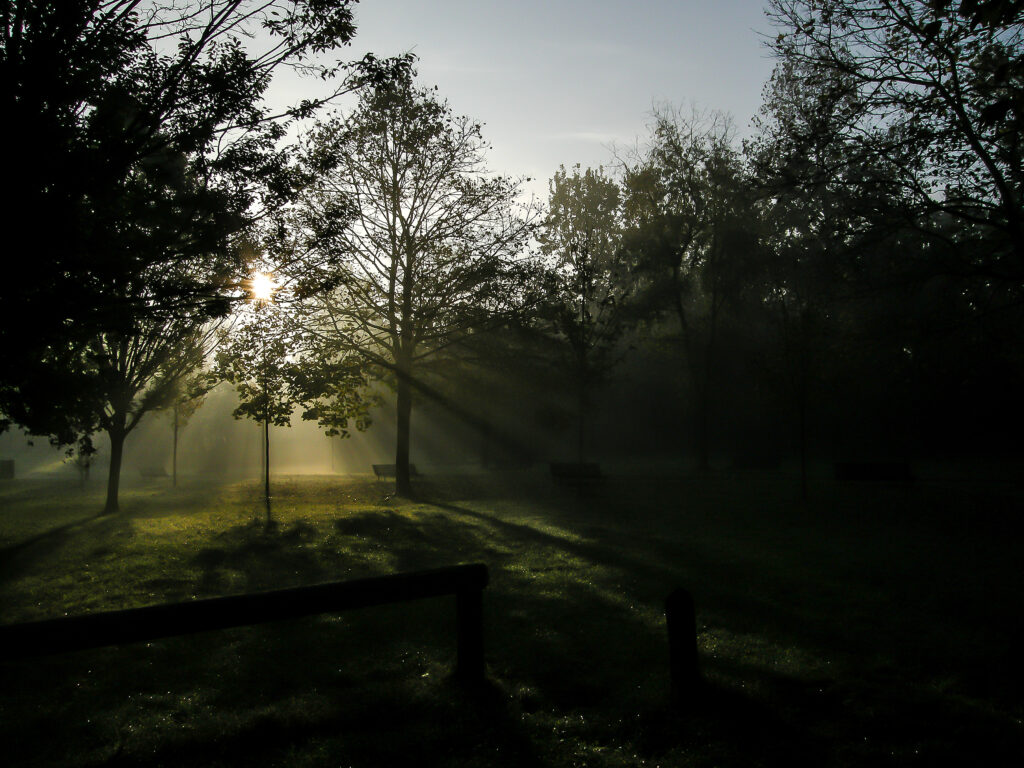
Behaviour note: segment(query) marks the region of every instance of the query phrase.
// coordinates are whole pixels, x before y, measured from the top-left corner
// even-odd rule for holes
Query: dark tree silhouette
[[[285,67],[327,80],[324,99],[387,77],[393,64],[369,58],[355,64],[319,64],[317,58],[351,41],[354,29],[350,2],[263,0],[142,0],[6,0],[0,7],[0,108],[5,146],[13,148],[5,163],[5,182],[18,192],[3,210],[4,254],[21,265],[20,279],[0,282],[0,339],[7,361],[0,374],[0,414],[5,418],[64,445],[76,440],[93,415],[79,411],[90,400],[79,396],[91,376],[89,345],[99,338],[128,338],[143,331],[139,325],[181,310],[223,317],[246,269],[237,237],[254,218],[279,209],[301,183],[281,142],[290,122],[311,116],[324,100],[305,101],[274,114],[262,99],[274,75]],[[233,264],[232,270],[208,269],[210,261]]]
[[[333,346],[337,353],[357,352],[392,382],[397,394],[396,486],[399,493],[410,494],[409,459],[413,398],[425,361],[437,358],[510,307],[523,288],[515,278],[516,262],[530,232],[530,223],[519,215],[516,204],[521,181],[488,174],[484,162],[485,145],[478,124],[458,116],[430,90],[416,87],[410,75],[366,92],[350,117],[325,123],[309,136],[305,163],[311,174],[328,170],[304,195],[296,224],[302,229],[296,247],[314,261],[332,257],[338,261],[331,269],[334,290],[314,293],[302,309],[306,331]]]
[[[191,317],[179,315],[162,321],[148,320],[138,325],[132,334],[101,334],[87,342],[86,357],[91,366],[88,390],[78,392],[80,397],[88,396],[83,412],[93,414],[93,421],[79,426],[83,434],[90,435],[97,430],[105,431],[110,440],[110,455],[105,513],[118,512],[118,493],[125,440],[147,412],[167,407],[180,391],[182,382],[201,366],[213,343],[215,327]]]
[[[780,59],[790,65],[790,76],[812,90],[824,83],[838,84],[846,90],[844,119],[836,124],[837,140],[843,142],[846,180],[865,189],[885,189],[890,198],[908,200],[902,223],[921,230],[939,247],[935,267],[944,271],[978,275],[1018,287],[1024,279],[1024,168],[1022,150],[1024,110],[1024,7],[1015,2],[935,2],[920,0],[869,2],[862,0],[771,0],[768,13],[781,32],[771,44]]]
[[[568,355],[560,356],[561,368],[567,356],[569,374],[575,389],[577,408],[577,460],[582,463],[585,459],[589,414],[596,391],[622,357],[621,340],[630,323],[624,308],[632,292],[628,266],[621,252],[622,222],[622,197],[618,184],[601,170],[588,169],[581,174],[578,166],[569,174],[563,165],[551,180],[548,211],[539,234],[541,252],[553,260],[545,282],[547,299],[541,305],[541,320],[565,347]]]
[[[720,344],[720,326],[725,307],[743,285],[743,261],[752,251],[746,189],[743,179],[741,157],[732,142],[731,125],[722,115],[683,117],[673,110],[663,110],[656,115],[649,147],[636,162],[627,163],[624,180],[626,224],[624,244],[634,264],[634,275],[638,283],[637,310],[655,322],[671,317],[676,327],[667,326],[678,341],[689,386],[698,463],[703,469],[709,465],[712,398]]]

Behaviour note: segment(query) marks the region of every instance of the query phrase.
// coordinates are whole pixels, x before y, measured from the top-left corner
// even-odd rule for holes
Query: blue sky
[[[358,31],[350,52],[354,58],[369,50],[382,57],[412,50],[420,57],[418,71],[423,85],[436,85],[455,110],[485,124],[484,137],[494,146],[488,158],[491,171],[538,177],[539,183],[530,186],[542,195],[559,164],[593,166],[610,163],[609,141],[628,146],[643,135],[653,104],[662,102],[730,112],[742,136],[760,104],[762,87],[773,67],[759,34],[771,31],[759,0],[364,0],[356,7]]]

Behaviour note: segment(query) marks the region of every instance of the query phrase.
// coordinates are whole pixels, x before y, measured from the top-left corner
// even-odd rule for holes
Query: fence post
[[[675,588],[665,600],[665,608],[669,647],[669,655],[672,695],[678,702],[691,698],[696,691],[699,681],[696,635],[696,625],[694,604],[691,594],[682,588]]]
[[[456,677],[465,682],[482,682],[485,676],[483,625],[483,601],[481,588],[460,589],[456,594],[457,630],[457,652]]]

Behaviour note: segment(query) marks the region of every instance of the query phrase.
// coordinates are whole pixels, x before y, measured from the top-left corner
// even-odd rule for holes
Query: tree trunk
[[[586,420],[588,404],[588,393],[586,384],[581,382],[578,393],[578,420],[577,451],[577,461],[581,464],[585,463],[586,427]]]
[[[806,427],[807,395],[802,385],[797,394],[799,441],[799,448],[801,483],[801,499],[806,501],[808,497],[807,470],[807,444]]]
[[[269,433],[269,416],[265,415],[263,424],[264,430],[264,482],[266,517],[266,525],[269,527],[272,523],[270,487],[270,456]]]
[[[698,469],[707,471],[710,467],[710,449],[709,445],[710,431],[710,384],[706,372],[702,378],[699,373],[695,378],[694,418],[695,438]]]
[[[107,430],[111,449],[109,467],[106,503],[102,514],[110,514],[119,512],[118,494],[124,442],[127,433],[124,427],[124,416],[114,416],[115,423]]]
[[[396,452],[396,491],[399,495],[410,496],[412,492],[409,461],[410,455],[410,433],[412,402],[412,393],[408,366],[401,366],[398,373],[397,392],[397,429]]]
[[[179,412],[177,404],[175,404],[173,418],[173,437],[172,460],[172,486],[176,488],[177,482],[177,459],[178,441],[179,419]]]

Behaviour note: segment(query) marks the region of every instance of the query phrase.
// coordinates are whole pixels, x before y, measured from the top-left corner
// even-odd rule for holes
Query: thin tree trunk
[[[177,482],[177,459],[178,441],[179,419],[179,406],[175,403],[173,418],[173,438],[172,461],[172,486],[176,488]]]
[[[126,435],[126,431],[123,426],[124,416],[115,416],[114,421],[119,422],[107,429],[111,448],[107,489],[107,496],[103,514],[113,514],[119,511],[118,495],[124,443]]]
[[[707,371],[695,370],[691,365],[690,372],[690,380],[692,391],[693,445],[697,460],[697,469],[706,471],[710,466],[709,431],[710,393],[710,378]]]
[[[807,396],[801,381],[801,386],[797,396],[798,404],[799,451],[800,461],[801,483],[801,499],[806,501],[808,497],[807,468],[807,447],[806,424]]]
[[[265,416],[263,424],[264,428],[264,482],[266,517],[266,525],[270,526],[272,523],[270,486],[270,456],[269,433],[269,416]]]
[[[586,420],[588,400],[588,392],[585,384],[581,382],[578,395],[578,412],[577,461],[582,465],[585,461],[585,446]]]
[[[404,366],[398,372],[397,395],[397,429],[396,452],[396,491],[399,495],[408,496],[412,493],[409,462],[410,454],[410,436],[412,397],[408,368]]]

